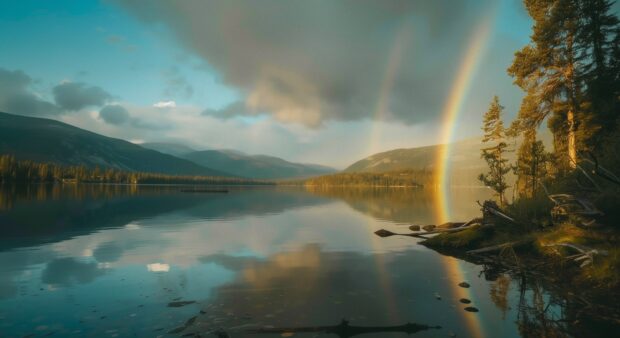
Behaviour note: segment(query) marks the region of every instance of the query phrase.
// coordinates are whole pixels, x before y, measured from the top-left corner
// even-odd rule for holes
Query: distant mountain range
[[[398,171],[407,169],[422,170],[433,170],[437,167],[436,158],[440,145],[433,145],[414,148],[397,149],[375,154],[358,161],[346,168],[343,172],[385,172]],[[487,170],[486,164],[480,156],[480,150],[482,146],[481,138],[473,138],[467,140],[459,141],[451,144],[449,160],[450,164],[450,180],[452,185],[481,185],[477,178],[479,174]],[[514,153],[510,153],[508,157],[514,157]]]
[[[4,113],[0,113],[0,154],[11,154],[21,160],[31,160],[41,162],[50,162],[65,165],[85,165],[91,167],[114,168],[119,170],[149,172],[176,175],[232,176],[230,174],[199,165],[190,161],[142,147],[127,141],[104,136],[88,131],[54,120],[21,116]]]
[[[196,151],[188,147],[176,144],[166,143],[146,143],[141,146],[162,152],[171,154],[191,161],[197,164],[243,177],[259,179],[268,179],[301,178],[322,175],[337,172],[333,168],[317,165],[296,163],[290,162],[280,158],[266,155],[251,155],[235,150],[210,150]]]
[[[264,155],[250,155],[234,150],[213,150],[197,151],[185,145],[170,143],[149,143],[138,145],[124,140],[107,137],[54,120],[41,118],[28,117],[0,112],[0,154],[13,154],[17,159],[41,162],[50,162],[63,165],[84,165],[89,167],[114,168],[119,170],[149,172],[176,175],[233,176],[255,179],[279,179],[307,177],[333,173],[335,169],[317,165],[294,163],[276,157]]]

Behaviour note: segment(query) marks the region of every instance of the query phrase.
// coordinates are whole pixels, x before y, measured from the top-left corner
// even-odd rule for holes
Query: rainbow
[[[450,193],[450,177],[451,171],[450,162],[451,146],[459,115],[462,111],[463,105],[481,58],[488,42],[495,15],[487,15],[485,20],[475,30],[457,74],[443,110],[439,146],[436,154],[435,167],[435,174],[437,178],[436,186],[438,190],[435,195],[435,217],[438,224],[451,220]],[[466,298],[475,300],[470,290],[458,287],[458,282],[466,280],[464,271],[460,261],[451,257],[443,257],[443,261],[449,281],[453,284],[452,291],[454,299]],[[466,313],[464,319],[470,333],[473,337],[485,337],[479,314]]]
[[[436,186],[439,190],[435,203],[436,213],[440,223],[447,222],[450,218],[449,187],[451,145],[458,119],[460,113],[474,75],[479,64],[480,58],[484,51],[490,34],[492,20],[493,16],[488,16],[488,19],[483,21],[476,30],[470,42],[464,58],[460,66],[453,85],[443,110],[440,137],[440,145],[437,151],[435,163],[435,174],[437,178]]]
[[[436,170],[435,174],[438,178],[436,184],[439,190],[434,197],[435,217],[437,224],[450,220],[449,186],[449,171],[450,143],[452,142],[457,120],[472,80],[488,40],[495,15],[487,15],[487,19],[478,26],[473,35],[458,72],[442,113],[441,145],[436,155],[435,166]],[[379,90],[378,99],[373,118],[372,129],[370,133],[369,149],[371,153],[379,152],[382,135],[382,122],[389,113],[389,99],[401,61],[403,52],[410,40],[411,28],[408,23],[404,23],[396,35],[388,56],[384,75]],[[449,282],[453,285],[452,289],[452,296],[456,299],[464,298],[473,299],[470,289],[458,287],[459,282],[466,280],[464,271],[460,261],[452,257],[442,256],[442,262],[445,268]],[[375,261],[379,282],[382,287],[387,304],[386,311],[393,317],[399,317],[395,305],[395,297],[391,283],[387,275],[384,258],[378,256]],[[479,314],[464,313],[464,320],[470,334],[474,337],[485,337]],[[381,245],[371,238],[371,245],[375,250]]]
[[[373,121],[369,139],[369,153],[373,154],[380,151],[381,140],[382,136],[382,123],[389,112],[389,101],[391,92],[395,82],[398,69],[401,63],[403,53],[410,41],[411,35],[411,26],[409,22],[405,21],[395,35],[393,43],[388,56],[384,75],[379,90],[379,95],[373,116]]]

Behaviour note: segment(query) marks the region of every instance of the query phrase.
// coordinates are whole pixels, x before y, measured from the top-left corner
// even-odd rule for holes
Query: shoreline
[[[506,273],[517,278],[532,278],[542,281],[548,286],[582,307],[576,317],[584,316],[620,326],[620,280],[620,249],[615,246],[620,236],[618,231],[609,227],[598,229],[584,229],[568,224],[563,224],[545,228],[525,231],[517,226],[495,221],[495,225],[479,225],[457,232],[437,234],[418,243],[440,254],[450,256],[482,266],[487,270],[497,273]],[[588,247],[594,250],[591,264],[582,263],[585,259],[570,248],[549,245],[556,241],[562,243],[570,242],[587,243]],[[488,220],[483,219],[482,224],[488,224]]]

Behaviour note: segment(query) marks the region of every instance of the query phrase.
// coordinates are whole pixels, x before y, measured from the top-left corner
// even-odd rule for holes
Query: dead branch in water
[[[564,259],[571,259],[576,262],[581,262],[580,267],[584,267],[593,263],[595,255],[600,255],[607,256],[608,252],[605,250],[601,250],[595,249],[582,245],[574,243],[566,242],[562,242],[558,243],[554,243],[542,245],[545,247],[556,247],[561,246],[570,248],[579,252],[579,254],[569,256]]]

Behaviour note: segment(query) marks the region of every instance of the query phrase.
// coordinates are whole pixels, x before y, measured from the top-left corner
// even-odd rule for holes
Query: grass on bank
[[[608,226],[599,229],[577,227],[569,221],[556,225],[552,225],[550,211],[553,205],[542,192],[533,198],[517,200],[506,208],[506,212],[516,218],[517,224],[499,220],[491,227],[475,227],[461,232],[441,234],[425,241],[426,246],[455,252],[459,255],[464,255],[466,251],[515,241],[527,243],[516,248],[519,258],[533,265],[541,264],[546,269],[580,286],[614,290],[620,287],[620,228],[618,222],[620,214],[620,191],[612,188],[592,197],[594,202],[606,215],[600,220]],[[579,262],[563,259],[576,253],[573,249],[564,247],[547,247],[553,243],[572,243],[607,252],[607,255],[596,255],[593,264],[580,269]]]

